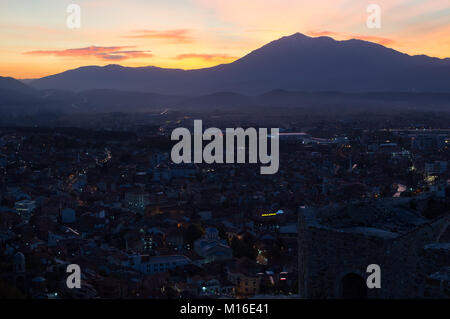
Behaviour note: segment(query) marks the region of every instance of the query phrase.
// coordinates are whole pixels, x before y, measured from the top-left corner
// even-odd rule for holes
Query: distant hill
[[[256,102],[257,98],[252,96],[248,96],[231,92],[219,92],[215,93],[192,98],[185,99],[179,103],[172,106],[179,109],[187,107],[192,108],[213,109],[218,108],[241,107],[245,107],[253,105]]]
[[[34,94],[26,94],[16,91],[0,89],[0,115],[16,116],[33,115],[39,115],[44,118],[55,117],[64,114],[95,113],[112,113],[159,112],[163,110],[205,112],[205,113],[219,111],[224,112],[281,114],[295,110],[309,114],[315,113],[338,114],[360,112],[390,112],[415,110],[426,111],[450,111],[450,93],[403,93],[389,92],[367,93],[317,92],[301,92],[281,90],[274,90],[258,95],[247,95],[230,92],[221,92],[193,97],[180,96],[141,92],[124,91],[105,89],[91,90],[76,92],[50,89],[52,90],[31,91]]]
[[[186,99],[186,97],[180,96],[161,95],[161,94],[141,92],[122,91],[106,89],[98,89],[96,90],[89,90],[75,93],[67,91],[48,90],[44,92],[47,99],[60,101],[68,106],[67,111],[72,112],[93,112],[97,113],[108,112],[135,112],[150,111],[156,109],[160,109],[177,104]]]
[[[18,114],[27,111],[36,109],[36,104],[40,103],[38,97],[39,93],[36,89],[32,88],[17,80],[10,77],[0,77],[0,114],[9,114],[16,113]]]
[[[392,111],[419,110],[450,111],[450,93],[413,93],[391,92],[357,93],[327,92],[304,92],[280,90],[274,90],[261,94],[252,96],[226,92],[222,92],[186,99],[179,103],[173,105],[169,105],[170,108],[183,110],[190,109],[201,111],[228,110],[239,111],[260,110],[265,107],[274,112],[281,109],[292,108],[314,111],[325,112],[338,112],[347,111],[352,112],[377,111],[388,112]]]
[[[20,81],[10,77],[1,77],[0,75],[0,90],[4,91],[4,92],[8,91],[17,93],[21,94],[25,94],[32,95],[37,93],[37,90],[25,84]]]
[[[118,65],[98,66],[87,66],[32,81],[29,84],[38,89],[55,89],[76,91],[106,89],[128,91],[151,92],[161,94],[195,96],[212,94],[216,92],[231,92],[255,95],[273,90],[308,91],[312,92],[327,91],[354,92],[450,92],[450,59],[441,59],[424,56],[411,56],[371,42],[356,40],[337,41],[329,37],[310,37],[297,33],[269,43],[232,63],[209,68],[194,70],[166,69],[154,67],[145,67],[131,68]]]

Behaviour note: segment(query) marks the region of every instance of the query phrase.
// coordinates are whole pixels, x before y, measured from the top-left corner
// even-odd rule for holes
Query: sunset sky
[[[0,75],[21,78],[35,78],[53,74],[84,65],[96,65],[119,64],[127,66],[153,66],[190,69],[205,67],[230,62],[275,39],[298,32],[313,36],[327,35],[339,40],[355,38],[376,42],[409,54],[424,54],[441,58],[450,57],[450,0],[444,0],[208,0],[35,0],[0,0]],[[81,29],[70,29],[66,26],[67,6],[73,3],[81,6]],[[381,29],[370,29],[365,25],[368,14],[365,9],[373,2],[381,7]]]

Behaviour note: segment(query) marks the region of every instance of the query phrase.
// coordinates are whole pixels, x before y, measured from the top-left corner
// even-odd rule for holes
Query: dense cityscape
[[[433,116],[419,124],[415,114],[399,116],[392,128],[389,116],[354,116],[342,121],[300,116],[254,116],[220,112],[203,114],[204,122],[213,127],[280,127],[280,169],[276,175],[260,175],[257,164],[173,164],[170,159],[170,134],[175,127],[191,127],[198,114],[166,111],[138,115],[112,114],[91,115],[88,123],[101,122],[103,126],[76,128],[69,125],[56,127],[2,127],[0,131],[0,242],[0,294],[14,298],[248,298],[348,297],[342,289],[335,295],[335,287],[346,280],[336,273],[352,270],[359,264],[381,263],[387,289],[375,293],[379,297],[448,297],[449,271],[448,267],[450,178],[448,163],[450,152],[450,130],[446,115]],[[66,266],[74,263],[81,267],[83,285],[79,290],[66,287]],[[400,278],[406,261],[412,272],[401,285],[387,278]],[[395,251],[395,260],[403,258],[403,264],[397,265],[388,260],[389,250]],[[377,249],[363,257],[358,255],[359,244],[365,249]],[[329,245],[335,245],[333,254],[326,254]],[[410,248],[400,246],[405,237]],[[353,265],[335,265],[343,260]]]

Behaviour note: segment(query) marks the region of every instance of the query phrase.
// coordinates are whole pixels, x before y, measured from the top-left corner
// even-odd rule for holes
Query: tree
[[[443,204],[433,198],[429,198],[427,203],[427,207],[423,211],[422,215],[428,219],[433,219],[438,217],[442,215],[448,209],[445,204]]]
[[[227,234],[223,226],[219,226],[218,229],[218,233],[220,238],[223,239],[227,240],[228,238]]]
[[[242,239],[240,239],[235,236],[232,240],[231,243],[231,247],[233,252],[233,256],[239,258],[243,257],[247,257],[251,259],[255,259],[257,255],[257,251],[254,247],[254,237],[250,234],[245,234]]]
[[[166,285],[163,287],[164,295],[169,299],[173,299],[177,298],[178,294],[178,293],[172,286]]]
[[[25,297],[21,291],[15,287],[8,284],[0,280],[0,299],[24,299]]]
[[[185,239],[185,242],[191,245],[192,247],[193,242],[198,239],[202,237],[204,233],[204,229],[198,224],[190,224],[186,230],[184,235]]]

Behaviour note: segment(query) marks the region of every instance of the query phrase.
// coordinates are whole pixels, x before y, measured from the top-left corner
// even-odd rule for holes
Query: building
[[[64,223],[75,223],[76,219],[76,213],[74,209],[70,208],[64,208],[61,212],[61,222]]]
[[[237,297],[248,297],[256,295],[260,292],[261,281],[261,277],[257,273],[256,268],[254,262],[250,261],[249,259],[244,257],[240,259],[229,265],[227,269],[227,279],[233,284],[235,289],[235,293]]]
[[[35,201],[31,200],[24,199],[15,203],[15,208],[16,212],[20,215],[22,219],[27,220],[29,220],[33,211],[36,207],[36,205]]]
[[[132,211],[138,213],[144,213],[146,208],[150,203],[149,193],[142,191],[137,191],[135,192],[128,192],[125,194],[125,198],[126,206]]]
[[[183,266],[191,263],[191,261],[188,257],[181,255],[156,256],[140,255],[131,255],[128,260],[126,264],[136,270],[141,272],[145,274],[153,274],[166,272],[177,267]]]
[[[203,237],[199,239],[194,242],[194,251],[200,256],[204,258],[204,263],[208,263],[213,261],[231,259],[232,257],[232,249],[227,245],[226,241],[219,238],[218,231],[216,228],[207,228],[205,233]]]
[[[445,161],[435,161],[431,163],[425,163],[424,166],[424,170],[426,175],[428,176],[432,175],[436,175],[444,173],[447,169],[447,167],[448,163]]]
[[[431,133],[427,134],[421,134],[413,135],[411,138],[411,146],[413,149],[422,150],[441,149],[448,144],[448,135],[446,134],[434,134]]]

